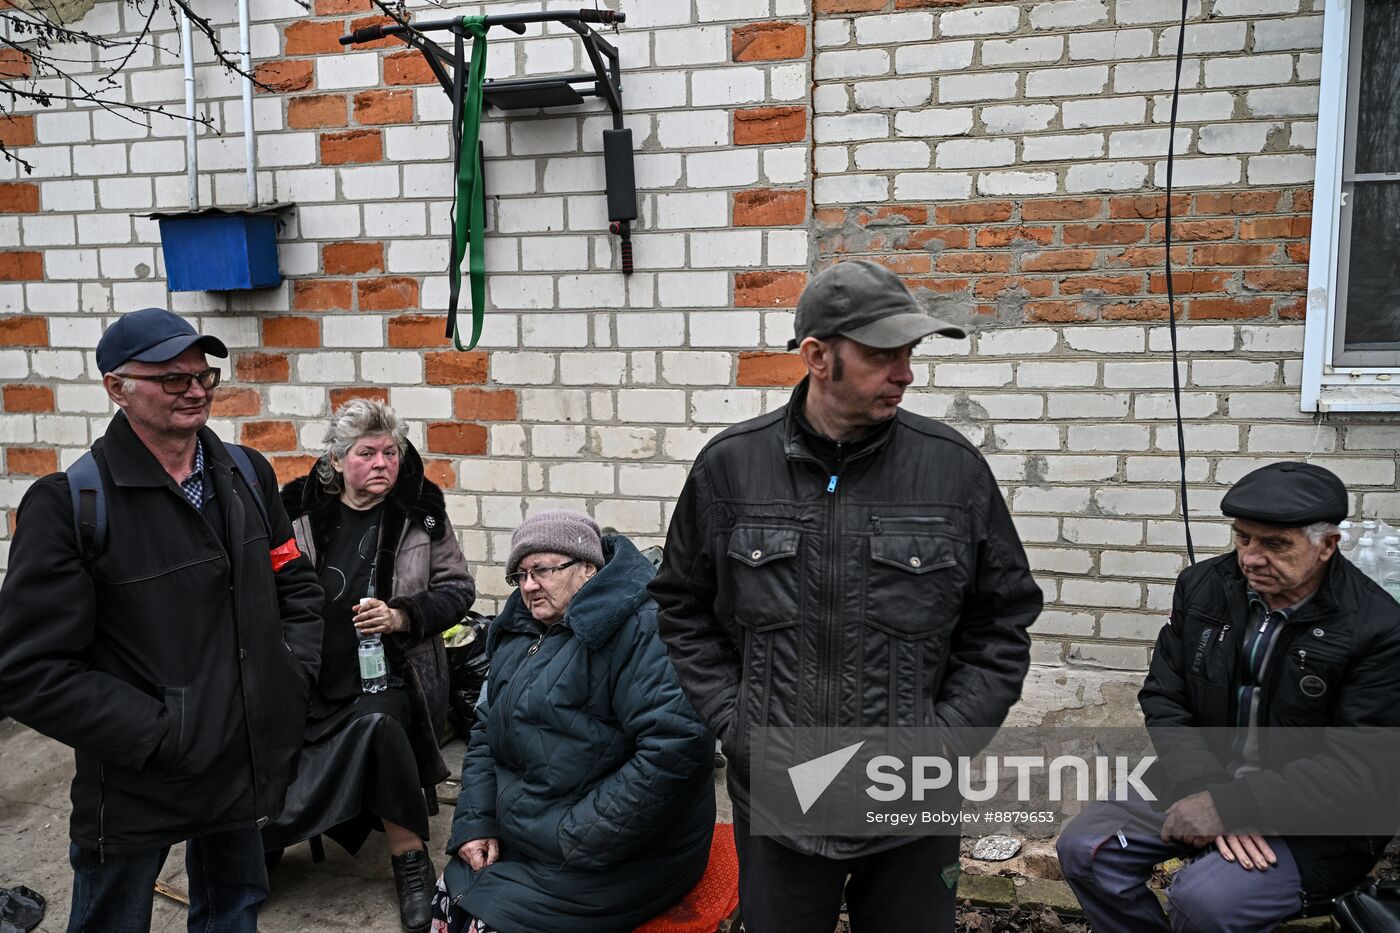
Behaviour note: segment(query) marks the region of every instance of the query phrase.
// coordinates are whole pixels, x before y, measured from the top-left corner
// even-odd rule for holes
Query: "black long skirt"
[[[377,694],[360,694],[318,718],[308,720],[296,775],[280,815],[262,829],[265,849],[282,848],[324,833],[354,855],[373,829],[382,829],[382,821],[392,822],[413,831],[425,840],[429,837],[428,809],[407,731],[411,709],[406,689],[395,687]]]

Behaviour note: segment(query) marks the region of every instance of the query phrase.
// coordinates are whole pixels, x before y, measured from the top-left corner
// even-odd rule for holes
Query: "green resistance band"
[[[452,341],[457,350],[471,350],[478,344],[482,330],[485,302],[484,217],[485,210],[479,141],[487,47],[485,16],[463,16],[462,25],[473,38],[466,85],[461,110],[461,128],[458,158],[453,253],[449,266],[450,282],[449,311]],[[472,311],[472,332],[468,345],[462,344],[456,323],[456,314],[461,288],[461,264],[464,251],[468,257],[468,270]]]

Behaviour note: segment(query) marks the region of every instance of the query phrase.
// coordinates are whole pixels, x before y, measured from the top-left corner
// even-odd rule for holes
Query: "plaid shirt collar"
[[[211,488],[206,495],[205,470],[205,461],[202,442],[196,438],[196,447],[194,468],[190,475],[180,483],[181,490],[185,497],[196,510],[202,510],[207,498],[212,498],[213,492]]]

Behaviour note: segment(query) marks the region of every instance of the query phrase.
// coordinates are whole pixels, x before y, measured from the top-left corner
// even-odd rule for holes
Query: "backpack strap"
[[[90,563],[104,547],[107,530],[104,490],[99,469],[93,454],[88,450],[66,471],[73,508],[73,519],[80,557],[85,564]]]
[[[263,499],[261,485],[250,458],[245,448],[240,445],[224,441],[224,446],[251,492],[264,526],[270,532],[271,527],[265,503]]]

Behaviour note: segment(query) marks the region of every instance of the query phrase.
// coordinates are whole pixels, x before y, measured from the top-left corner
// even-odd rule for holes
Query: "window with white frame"
[[[1328,0],[1325,8],[1322,85],[1320,89],[1317,157],[1302,404],[1303,410],[1400,410],[1400,346],[1400,3],[1395,0]]]

